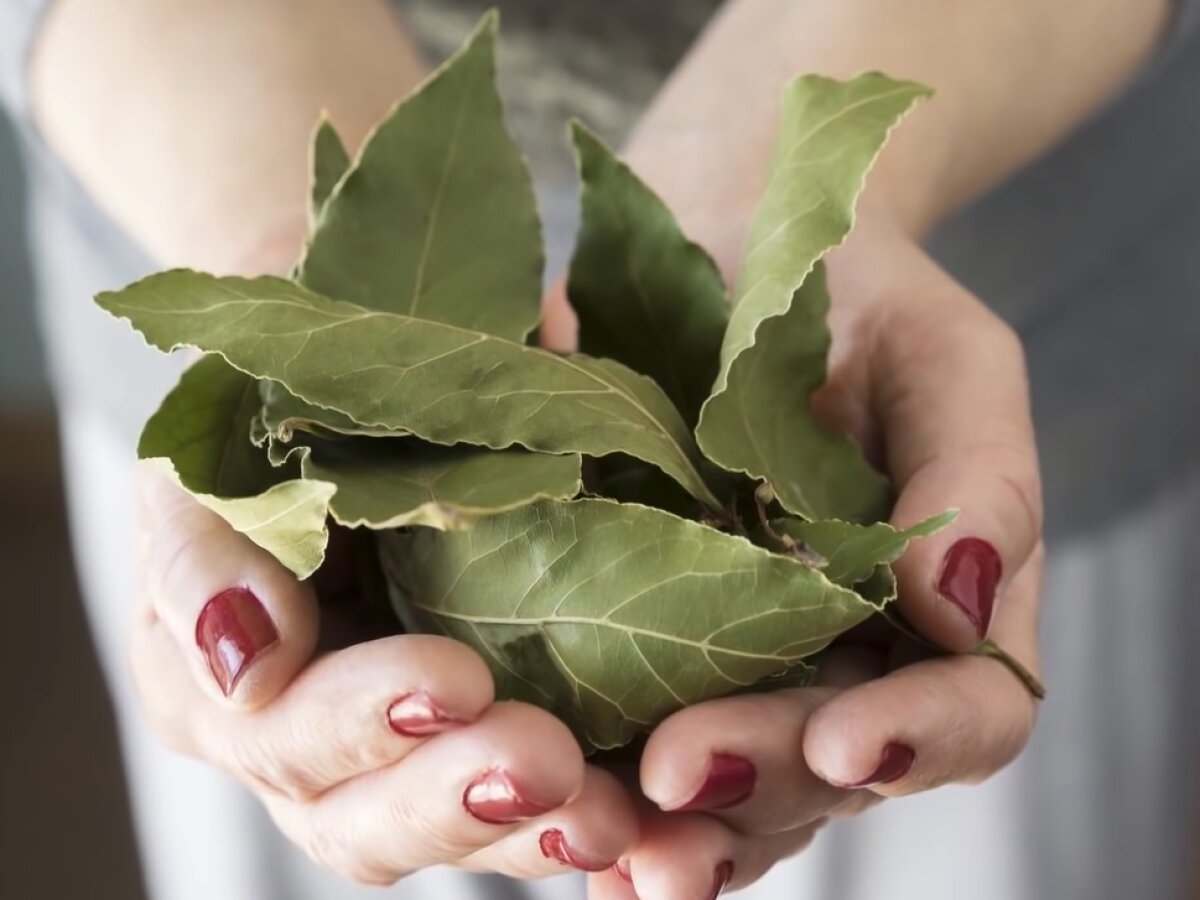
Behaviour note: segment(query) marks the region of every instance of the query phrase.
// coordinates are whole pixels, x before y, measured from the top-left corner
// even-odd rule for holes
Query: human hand
[[[319,864],[360,883],[386,884],[423,867],[441,863],[526,877],[610,866],[636,838],[637,819],[625,789],[608,773],[586,764],[570,731],[551,714],[521,703],[494,703],[492,678],[482,660],[464,644],[430,635],[389,636],[332,650],[317,649],[341,629],[347,642],[364,639],[362,621],[347,622],[330,595],[297,580],[273,558],[154,470],[144,465],[139,473],[141,587],[131,649],[135,684],[150,725],[165,744],[232,773],[260,798],[284,833]]]
[[[989,635],[1025,665],[1036,668],[1036,622],[1042,561],[1040,488],[1022,353],[1016,336],[899,230],[867,216],[849,243],[830,257],[834,344],[829,382],[816,399],[817,412],[835,427],[853,434],[891,474],[900,490],[892,522],[902,528],[951,507],[962,512],[943,532],[915,543],[897,566],[901,612],[927,638],[951,651],[967,652]],[[642,839],[621,864],[642,900],[681,900],[713,896],[722,884],[743,887],[807,844],[824,818],[856,813],[882,797],[914,793],[949,783],[981,781],[1011,761],[1024,746],[1033,725],[1036,705],[1024,685],[996,660],[970,655],[912,660],[911,645],[871,642],[834,651],[825,663],[821,687],[720,699],[678,711],[653,733],[641,758],[641,789],[659,810],[646,815]],[[632,885],[613,872],[590,878],[592,900],[632,900]]]

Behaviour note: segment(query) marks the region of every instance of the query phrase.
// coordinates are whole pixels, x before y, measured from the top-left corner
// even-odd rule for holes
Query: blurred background
[[[32,279],[23,238],[25,212],[23,175],[11,125],[0,113],[0,499],[6,514],[0,517],[0,573],[3,579],[3,649],[0,653],[0,897],[5,900],[82,899],[140,900],[144,897],[135,855],[111,709],[87,628],[71,562],[53,411],[36,330]]]
[[[37,336],[34,285],[25,245],[23,175],[11,126],[0,113],[0,418],[0,495],[9,514],[0,517],[0,573],[4,574],[5,646],[0,655],[0,900],[143,900],[110,704],[92,647],[71,561],[53,408]],[[543,183],[543,212],[559,239],[568,233],[574,210],[574,166],[565,150],[563,122],[570,115],[579,115],[612,142],[619,142],[641,106],[720,1],[654,2],[612,0],[608,3],[560,5],[559,0],[412,0],[404,4],[412,29],[432,60],[449,54],[486,6],[499,5],[505,14],[504,78],[522,91],[510,91],[509,118]],[[1084,409],[1072,420],[1050,402],[1042,417],[1057,416],[1086,437],[1089,425]],[[1072,455],[1064,451],[1058,468],[1083,470],[1104,454]],[[568,246],[560,240],[549,247],[553,267],[563,261]],[[1165,471],[1150,451],[1140,472]],[[621,46],[619,67],[600,47]],[[1116,490],[1095,491],[1096,503],[1117,496]],[[1035,371],[1035,382],[1049,383],[1055,372]],[[1007,271],[994,275],[1002,289]]]

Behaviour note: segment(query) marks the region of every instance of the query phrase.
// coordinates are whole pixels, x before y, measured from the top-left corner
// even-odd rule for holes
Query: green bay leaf
[[[957,511],[949,511],[929,518],[907,529],[897,529],[884,521],[867,525],[834,520],[808,521],[789,519],[776,520],[771,524],[775,531],[801,542],[825,561],[822,571],[833,582],[850,588],[873,578],[879,566],[889,565],[900,558],[910,541],[935,534],[949,524],[957,517]]]
[[[417,525],[449,530],[465,528],[482,517],[504,512],[541,500],[559,500],[573,498],[581,488],[581,458],[577,455],[544,455],[516,449],[496,451],[467,446],[441,447],[414,438],[358,439],[341,440],[309,440],[297,449],[304,477],[336,486],[331,505],[332,518],[343,526],[378,530]]]
[[[329,122],[319,123],[312,144],[312,206],[315,224],[294,279],[311,290],[374,309],[398,312],[522,341],[536,326],[540,312],[543,251],[531,179],[518,150],[507,133],[495,80],[496,17],[488,14],[460,50],[384,118],[364,142],[357,160],[352,161]],[[303,402],[283,390],[264,392],[264,422],[277,441],[288,442],[295,428],[315,433],[378,434],[378,430],[355,428],[345,416]]]
[[[420,529],[381,535],[381,552],[398,612],[411,626],[455,637],[478,649],[493,669],[501,696],[530,700],[559,714],[591,748],[605,749],[622,745],[681,707],[754,685],[768,677],[796,671],[799,663],[878,610],[853,592],[833,584],[818,571],[791,558],[766,552],[741,539],[654,509],[602,500],[582,500],[565,503],[544,503],[480,521],[467,532],[438,532]]]
[[[931,94],[927,88],[872,72],[844,82],[813,75],[799,78],[788,87],[767,186],[751,224],[713,393],[702,412],[696,438],[707,456],[725,468],[766,480],[785,509],[810,519],[833,518],[868,521],[884,517],[891,501],[886,480],[873,470],[850,439],[825,432],[808,411],[811,392],[825,380],[829,336],[824,320],[829,300],[818,260],[843,241],[851,229],[855,204],[867,174],[891,130],[917,101]]]
[[[520,342],[536,327],[540,316],[543,252],[532,182],[519,151],[507,133],[495,81],[496,16],[489,13],[461,49],[369,134],[351,168],[339,178],[322,208],[296,276],[310,289],[363,306],[471,328]]]
[[[720,506],[698,471],[702,459],[678,412],[654,382],[612,361],[578,355],[566,357],[473,331],[334,301],[279,278],[219,278],[183,269],[151,276],[120,291],[101,294],[96,302],[113,315],[127,319],[151,344],[165,351],[188,345],[220,354],[248,374],[277,381],[306,402],[341,411],[360,424],[399,429],[438,444],[468,443],[500,450],[515,445],[547,453],[580,453],[597,456],[622,452],[655,464],[709,506]]]
[[[300,578],[306,578],[320,565],[328,539],[326,517],[334,486],[318,479],[302,479],[294,468],[276,469],[250,442],[250,423],[258,408],[258,391],[253,379],[216,356],[205,356],[190,367],[145,425],[138,447],[139,459],[148,460],[202,503],[275,557]]]
[[[721,344],[726,325],[726,295],[720,273],[706,252],[683,235],[673,215],[661,200],[591,132],[576,122],[572,128],[582,187],[581,227],[568,278],[568,296],[579,320],[579,348],[586,354],[614,359],[654,379],[676,405],[690,426],[694,426],[717,373]]]
[[[351,166],[351,159],[340,137],[328,119],[322,116],[314,132],[310,148],[310,202],[309,206],[310,222],[314,225],[319,219],[324,206],[335,186]]]
[[[731,365],[725,389],[713,395],[707,403],[696,436],[706,456],[730,470],[765,479],[782,505],[790,512],[817,520],[832,517],[867,522],[885,519],[891,510],[892,494],[889,482],[868,464],[851,438],[828,431],[814,418],[808,398],[825,380],[830,334],[825,320],[829,305],[824,265],[818,261],[785,313],[767,321],[757,343],[740,354]]]

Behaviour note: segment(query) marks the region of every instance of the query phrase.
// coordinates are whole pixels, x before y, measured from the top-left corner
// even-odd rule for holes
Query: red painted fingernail
[[[879,764],[874,772],[862,781],[848,785],[846,787],[861,788],[890,783],[903,777],[910,769],[915,759],[915,751],[908,745],[897,742],[890,742],[884,747]]]
[[[985,637],[990,627],[997,589],[1002,573],[1002,562],[997,552],[989,542],[976,538],[964,538],[952,545],[945,557],[937,585],[938,593],[959,608],[975,628],[981,639]]]
[[[538,816],[553,808],[528,799],[517,787],[507,773],[501,770],[492,770],[479,776],[466,787],[462,799],[463,806],[474,818],[489,824],[510,824]]]
[[[461,720],[448,715],[441,710],[425,691],[418,691],[403,696],[392,703],[387,712],[388,725],[397,734],[408,737],[421,737],[439,733],[465,723]]]
[[[254,594],[246,587],[234,587],[217,594],[206,603],[197,620],[195,636],[196,643],[205,654],[211,671],[222,691],[227,696],[231,693],[244,673],[258,656],[279,641],[279,635],[267,612]]]
[[[733,754],[717,753],[712,755],[704,781],[689,799],[678,805],[669,807],[669,811],[719,810],[734,806],[748,798],[754,789],[757,777],[757,770],[749,760]]]
[[[614,865],[609,861],[600,862],[590,859],[576,851],[567,841],[562,831],[558,829],[550,829],[543,832],[539,838],[539,847],[544,857],[555,860],[564,865],[586,872],[600,872]]]
[[[613,866],[614,871],[620,878],[628,883],[632,884],[633,881],[627,860],[622,859],[617,861]]]
[[[716,900],[731,881],[734,869],[734,865],[732,861],[725,860],[716,867],[714,875],[713,889],[709,900]]]

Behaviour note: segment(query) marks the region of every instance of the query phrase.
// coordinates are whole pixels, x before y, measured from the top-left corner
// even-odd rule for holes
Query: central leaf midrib
[[[400,320],[404,326],[415,321],[436,328],[450,329],[476,338],[475,343],[494,342],[528,352],[544,354],[600,385],[607,391],[619,396],[650,423],[658,434],[665,438],[696,481],[697,487],[706,485],[688,454],[664,423],[641,403],[637,397],[623,386],[603,376],[603,369],[598,372],[578,365],[571,358],[524,346],[495,336],[447,323],[418,319],[388,311],[363,309],[352,312],[339,310],[320,310],[296,297],[262,298],[249,297],[243,301],[227,301],[227,303],[243,302],[253,305],[280,305],[326,316],[335,320],[321,326],[289,332],[276,332],[271,337],[286,337],[307,335],[343,324],[350,324],[376,317],[391,321]],[[184,309],[178,308],[162,311],[177,314],[205,315],[226,304],[213,304],[204,307]],[[154,314],[154,310],[129,306],[131,310]],[[360,424],[388,426],[386,422],[360,422]],[[709,503],[716,503],[715,498],[709,497]],[[420,364],[425,365],[429,360],[422,360]],[[557,392],[547,391],[551,396]]]
[[[453,612],[414,602],[413,606],[432,616],[450,619],[473,625],[491,625],[515,627],[527,626],[543,629],[550,625],[577,625],[612,629],[628,635],[638,635],[693,648],[707,656],[710,652],[721,653],[754,660],[771,660],[788,661],[794,658],[773,653],[754,653],[715,645],[705,641],[696,641],[678,636],[614,622],[610,620],[579,616],[565,616],[557,615],[551,618],[515,618],[491,616],[482,616]]]
[[[455,161],[464,117],[468,94],[467,90],[460,90],[455,122],[436,190],[427,228],[423,237],[421,254],[419,258],[409,308],[409,316],[414,318],[421,301],[427,263],[434,241],[446,185]]]

